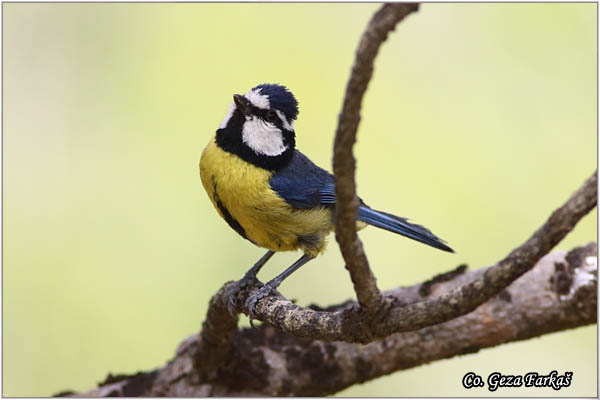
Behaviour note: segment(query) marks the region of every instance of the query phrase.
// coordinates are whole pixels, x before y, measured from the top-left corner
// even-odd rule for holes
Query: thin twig
[[[377,286],[375,277],[370,268],[361,242],[356,233],[355,227],[359,203],[355,188],[355,161],[352,150],[356,137],[357,130],[360,119],[360,110],[363,96],[372,76],[374,60],[382,43],[386,40],[387,36],[404,17],[418,10],[419,5],[414,3],[393,3],[384,5],[374,14],[360,40],[350,78],[347,85],[342,110],[340,114],[335,138],[333,164],[336,187],[336,237],[351,277],[359,304],[366,311],[366,315],[372,315],[383,305],[383,299]]]

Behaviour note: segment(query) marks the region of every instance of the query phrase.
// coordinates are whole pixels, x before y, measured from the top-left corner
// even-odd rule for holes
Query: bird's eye
[[[276,122],[278,118],[278,117],[275,111],[271,110],[269,110],[266,115],[266,120],[269,122]]]

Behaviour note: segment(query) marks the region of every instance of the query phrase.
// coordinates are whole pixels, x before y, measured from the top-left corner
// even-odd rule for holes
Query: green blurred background
[[[81,390],[92,387],[109,373],[124,373],[155,368],[171,358],[179,341],[199,330],[211,295],[227,280],[237,279],[264,253],[234,233],[216,214],[200,183],[197,166],[200,153],[223,118],[234,93],[244,92],[260,82],[285,83],[300,100],[300,115],[296,125],[298,147],[319,164],[330,169],[333,137],[342,97],[359,37],[377,4],[4,4],[4,118],[3,395],[8,396],[46,396],[65,389]],[[492,264],[528,237],[596,168],[596,4],[423,4],[419,12],[407,18],[383,46],[365,100],[357,148],[359,192],[371,205],[415,220],[449,241],[458,253],[450,255],[371,227],[360,234],[382,289],[414,284],[466,261],[472,268]],[[494,371],[512,374],[574,371],[573,385],[558,392],[548,389],[503,389],[493,396],[596,396],[596,326],[554,334],[400,372],[341,392],[345,396],[490,396],[486,389],[463,390],[460,379],[469,370],[484,376]],[[352,285],[332,236],[328,252],[286,281],[280,290],[289,298],[326,305],[353,297]],[[595,210],[558,246],[563,250],[595,240],[597,227]],[[299,255],[281,253],[260,273],[263,280],[275,275]]]

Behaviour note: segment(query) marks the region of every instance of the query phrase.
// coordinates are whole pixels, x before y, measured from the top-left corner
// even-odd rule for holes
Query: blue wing
[[[289,164],[275,173],[270,181],[271,188],[275,191],[289,204],[294,208],[303,209],[312,208],[322,205],[335,205],[335,191],[334,178],[332,174],[316,165],[304,155],[300,151],[296,150]]]
[[[271,188],[291,206],[298,209],[308,209],[323,205],[333,207],[336,201],[334,178],[332,174],[316,165],[300,152],[296,150],[289,164],[274,174],[270,181]],[[357,219],[366,223],[404,236],[436,248],[446,251],[453,252],[451,248],[443,241],[426,228],[420,225],[410,223],[407,219],[384,212],[372,209],[361,201]]]

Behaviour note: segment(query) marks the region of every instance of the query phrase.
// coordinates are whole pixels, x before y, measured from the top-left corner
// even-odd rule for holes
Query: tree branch
[[[355,229],[359,203],[355,187],[355,161],[352,148],[356,140],[356,135],[359,122],[362,99],[372,76],[374,60],[382,43],[387,39],[388,33],[394,29],[397,23],[409,14],[418,10],[419,5],[414,3],[394,3],[384,5],[374,14],[360,40],[350,78],[348,82],[335,138],[333,164],[336,188],[336,238],[352,279],[359,304],[366,311],[365,315],[373,315],[383,304],[383,299],[376,283],[376,279],[370,268],[361,241],[358,237]]]
[[[547,253],[571,231],[579,220],[597,205],[597,176],[595,172],[568,200],[565,204],[553,212],[546,222],[524,243],[495,265],[486,269],[482,275],[442,295],[411,303],[389,296],[384,296],[386,304],[385,313],[379,313],[376,318],[364,312],[353,302],[341,310],[329,311],[319,311],[299,306],[280,296],[274,294],[258,303],[255,309],[256,318],[269,323],[287,332],[298,336],[328,341],[340,340],[350,342],[368,343],[375,338],[382,338],[394,333],[414,330],[444,322],[470,312],[497,294],[533,266],[543,255]],[[250,287],[238,293],[237,304],[245,304],[245,300],[256,287]],[[219,314],[218,318],[231,318]]]
[[[336,135],[334,153],[334,168],[336,183],[336,236],[353,282],[358,302],[349,302],[325,309],[300,307],[277,295],[272,295],[260,301],[254,309],[257,319],[270,323],[258,329],[237,330],[237,317],[231,317],[227,311],[230,282],[213,295],[201,333],[181,343],[174,359],[161,369],[130,375],[109,376],[99,387],[82,396],[206,396],[323,395],[333,393],[351,385],[402,369],[504,343],[596,322],[597,261],[595,244],[575,249],[567,255],[560,252],[550,254],[540,261],[597,203],[597,177],[595,173],[524,243],[495,265],[467,273],[461,267],[419,285],[397,289],[381,294],[355,229],[358,203],[355,187],[355,162],[352,151],[356,136],[362,99],[372,74],[374,60],[380,46],[399,21],[419,8],[417,4],[385,4],[373,17],[361,39],[347,89]],[[236,304],[243,304],[256,287],[249,287],[237,293]]]
[[[234,334],[226,361],[209,376],[199,376],[193,365],[196,350],[203,347],[203,337],[196,335],[186,340],[180,347],[174,359],[160,369],[128,376],[111,376],[97,388],[79,395],[84,397],[126,396],[322,396],[334,393],[354,384],[437,360],[475,352],[481,349],[589,324],[595,323],[597,318],[597,244],[591,243],[568,252],[558,251],[547,255],[531,270],[474,312],[444,323],[415,331],[394,334],[382,340],[363,345],[343,342],[326,342],[295,337],[266,324],[257,329],[244,329]],[[449,277],[387,292],[385,296],[412,303],[420,301],[424,297],[439,297],[484,276],[488,270],[484,268],[465,273],[454,273]],[[343,308],[348,305],[343,304],[332,308]]]

